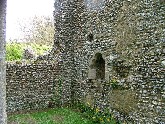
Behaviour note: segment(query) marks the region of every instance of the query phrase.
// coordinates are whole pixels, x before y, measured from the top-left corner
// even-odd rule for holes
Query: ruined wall
[[[0,0],[0,123],[6,124],[6,119],[7,121],[6,114],[6,84],[5,77],[6,73],[5,68],[6,68],[5,63],[5,44],[6,44],[5,40],[6,32],[5,33],[6,27],[6,17],[5,19],[6,15],[6,0]]]
[[[81,42],[78,41],[81,40],[82,33],[81,35],[81,27],[82,23],[80,17],[79,19],[79,15],[83,12],[84,6],[81,0],[75,0],[69,1],[71,0],[67,0],[59,1],[61,0],[56,0],[55,3],[55,9],[54,13],[55,19],[55,30],[56,28],[54,47],[54,51],[59,51],[58,62],[59,60],[60,72],[60,78],[63,79],[64,90],[62,95],[63,97],[64,103],[62,104],[68,104],[72,103],[71,99],[73,98],[74,90],[72,90],[73,87],[77,81],[77,74],[79,74],[75,72],[79,71],[74,67],[76,66],[80,66],[77,64],[75,65],[75,54],[79,55],[76,53],[75,48],[81,46]]]
[[[161,123],[165,122],[164,117],[164,111],[165,103],[164,99],[165,83],[165,66],[162,64],[164,60],[165,56],[164,45],[165,45],[164,38],[164,26],[165,24],[164,19],[165,3],[160,1],[152,1],[148,2],[144,1],[112,1],[106,3],[104,10],[90,12],[86,17],[87,22],[84,29],[88,32],[92,31],[93,37],[94,37],[92,41],[85,49],[86,53],[82,54],[83,59],[82,63],[87,67],[90,65],[89,60],[98,52],[102,53],[103,56],[105,56],[105,69],[106,77],[105,75],[106,82],[111,82],[115,79],[122,90],[109,90],[105,96],[100,97],[101,94],[96,96],[99,97],[101,106],[105,104],[102,99],[106,99],[105,103],[109,105],[111,109],[117,110],[118,112],[122,113],[129,118],[135,120],[139,123]],[[89,56],[85,61],[83,56],[86,56],[88,54]],[[116,116],[120,117],[117,112],[114,112]],[[85,73],[89,73],[89,69],[87,69]],[[109,94],[109,98],[104,97]],[[103,86],[108,85],[103,83],[102,83]],[[98,87],[101,84],[97,83]],[[121,117],[121,119],[125,117]],[[94,92],[98,93],[97,91]]]
[[[62,8],[70,8],[73,14],[65,14],[67,13],[64,9],[59,9],[59,19],[56,27],[58,28],[57,32],[59,37],[56,40],[61,47],[59,47],[61,54],[62,67],[65,68],[62,74],[66,77],[70,84],[73,80],[74,84],[69,89],[73,91],[74,100],[78,102],[78,100],[87,102],[89,100],[92,104],[97,106],[102,109],[107,108],[118,118],[121,120],[126,120],[130,123],[165,123],[164,117],[165,97],[165,67],[164,65],[165,53],[164,49],[165,45],[164,38],[165,40],[165,22],[164,20],[165,2],[161,0],[157,1],[152,0],[148,1],[142,0],[137,0],[133,1],[127,0],[110,0],[99,1],[101,0],[94,1],[90,0],[82,1],[74,1],[76,5],[68,3],[70,2],[62,1],[66,4],[60,4]],[[97,67],[93,68],[91,63],[98,61],[95,57],[97,53],[101,53],[102,57],[105,62],[105,75],[104,80],[97,78]]]
[[[35,108],[48,107],[49,101],[53,96],[53,93],[58,87],[55,79],[62,79],[61,86],[61,105],[68,104],[79,101],[87,102],[102,109],[107,108],[113,113],[115,117],[122,121],[126,120],[129,123],[165,123],[164,117],[165,113],[164,109],[165,107],[165,40],[165,23],[164,18],[165,6],[165,2],[162,0],[157,1],[153,0],[148,1],[142,0],[136,0],[132,1],[128,0],[105,0],[103,1],[99,0],[95,1],[89,0],[81,1],[83,0],[55,0],[55,10],[54,14],[55,18],[55,27],[56,29],[54,47],[52,51],[54,55],[58,51],[59,53],[57,58],[58,62],[58,67],[53,63],[34,63],[29,65],[7,64],[7,89],[8,111],[12,111]],[[105,73],[99,76],[101,72]]]
[[[31,64],[21,62],[13,63],[7,63],[6,74],[7,87],[6,89],[7,95],[6,100],[7,98],[7,111],[10,112],[14,112],[24,110],[31,110],[44,108],[53,107],[54,101],[56,98],[55,92],[58,90],[58,80],[55,79],[57,76],[59,70],[58,69],[55,62],[45,61],[35,62],[29,63]]]

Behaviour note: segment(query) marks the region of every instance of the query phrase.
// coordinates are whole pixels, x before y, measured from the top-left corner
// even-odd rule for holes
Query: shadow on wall
[[[96,53],[94,57],[92,58],[89,68],[89,76],[88,74],[89,79],[98,79],[105,80],[105,60],[103,58],[101,53]]]

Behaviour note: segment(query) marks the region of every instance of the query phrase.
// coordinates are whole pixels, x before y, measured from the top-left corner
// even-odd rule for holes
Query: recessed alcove
[[[88,78],[91,79],[97,80],[98,79],[105,80],[105,61],[101,53],[96,53],[93,57],[90,62],[89,69]]]
[[[87,37],[88,41],[92,42],[94,39],[94,37],[92,33],[89,33]]]

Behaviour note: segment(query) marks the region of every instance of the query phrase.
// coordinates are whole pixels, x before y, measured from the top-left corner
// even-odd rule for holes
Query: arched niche
[[[101,79],[99,80],[105,80],[105,61],[101,53],[96,53],[92,58],[90,61],[89,65],[89,69],[88,76],[89,79],[97,80]]]

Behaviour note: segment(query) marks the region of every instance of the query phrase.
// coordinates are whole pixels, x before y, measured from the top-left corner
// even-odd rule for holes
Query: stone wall
[[[142,0],[136,0],[132,1],[128,0],[104,0],[104,2],[99,0],[95,1],[89,0],[82,1],[76,0],[71,1],[67,0],[58,2],[59,8],[55,12],[55,21],[56,35],[55,44],[59,45],[58,49],[60,52],[59,57],[61,62],[62,72],[61,74],[67,81],[69,92],[73,96],[73,101],[79,101],[90,102],[101,109],[108,108],[115,116],[117,118],[123,121],[125,120],[129,123],[165,123],[164,117],[165,111],[164,112],[165,102],[165,68],[164,64],[165,56],[165,28],[164,14],[165,8],[165,2],[162,0],[157,1],[153,0],[148,1]],[[97,54],[101,54],[105,66],[98,65],[105,68],[104,76],[106,77],[98,79],[97,74],[101,72],[97,67],[93,68],[93,64],[97,62],[101,62],[96,56]],[[72,99],[72,96],[67,98]]]
[[[91,0],[62,0],[56,0],[54,13],[55,19],[55,27],[56,29],[54,47],[52,50],[52,56],[58,51],[57,62],[58,60],[58,66],[53,62],[51,61],[27,64],[7,64],[7,99],[8,111],[11,112],[20,110],[35,109],[47,107],[52,103],[51,99],[59,94],[55,92],[60,90],[61,96],[59,99],[61,105],[70,104],[80,101],[89,103],[103,110],[108,108],[110,112],[114,114],[115,117],[121,121],[125,121],[128,123],[145,123],[150,124],[154,123],[161,124],[165,124],[165,110],[165,53],[165,14],[165,4],[164,0],[152,0],[148,1],[144,0],[102,0],[93,1]],[[62,79],[62,83],[58,83],[58,79]]]
[[[83,13],[83,5],[81,1],[72,1],[68,0],[64,1],[56,0],[55,3],[55,9],[54,13],[55,19],[55,30],[56,28],[54,47],[57,48],[53,50],[58,51],[59,51],[59,53],[58,60],[60,65],[59,65],[61,69],[60,72],[61,78],[65,80],[64,81],[63,83],[65,87],[63,93],[66,93],[62,95],[64,100],[64,104],[69,104],[73,102],[71,100],[73,96],[72,95],[74,91],[75,90],[72,90],[73,85],[75,85],[77,81],[77,69],[74,67],[80,65],[75,65],[75,61],[74,63],[75,58],[75,54],[79,54],[75,52],[75,47],[81,46],[81,42],[80,41],[78,45],[77,43],[77,39],[81,38],[81,35],[83,35],[79,32],[81,28],[81,20],[79,20],[79,15],[82,11]],[[79,8],[78,12],[77,9],[77,8]]]
[[[41,61],[39,62],[35,61],[37,62],[25,63],[21,62],[13,63],[7,63],[6,75],[7,87],[6,91],[7,93],[7,111],[10,112],[14,112],[24,110],[29,110],[45,108],[54,106],[53,105],[53,100],[55,100],[55,92],[57,89],[58,80],[55,79],[57,76],[59,70],[58,69],[55,62]]]

